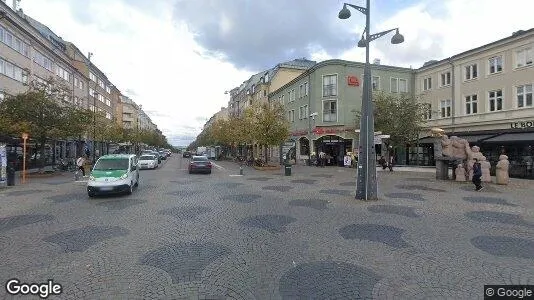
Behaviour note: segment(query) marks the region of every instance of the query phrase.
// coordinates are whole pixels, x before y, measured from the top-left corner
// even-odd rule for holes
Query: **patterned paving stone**
[[[330,174],[311,174],[310,177],[328,178],[332,178],[334,176]]]
[[[102,202],[97,204],[99,206],[103,206],[107,208],[109,210],[122,210],[133,206],[142,204],[148,202],[145,200],[137,199],[121,198],[123,199],[119,198],[118,199],[107,201]]]
[[[446,192],[446,190],[441,189],[431,188],[426,186],[420,185],[396,185],[395,187],[400,189],[411,190],[429,191],[434,192]]]
[[[420,201],[425,201],[425,200],[422,195],[423,194],[413,193],[388,193],[384,195],[389,198],[391,198],[406,199]]]
[[[19,227],[40,222],[49,221],[53,220],[55,218],[51,215],[39,214],[34,214],[32,215],[19,215],[1,218],[0,219],[0,232],[7,231]]]
[[[210,212],[212,210],[210,207],[198,206],[194,206],[192,207],[175,207],[167,209],[162,210],[158,212],[161,215],[167,215],[175,217],[176,219],[183,220],[191,220],[196,218],[200,215]]]
[[[484,185],[484,189],[478,192],[483,193],[500,193],[497,189],[490,185],[486,185],[488,184]],[[458,188],[464,191],[475,191],[474,185],[471,184],[469,185],[466,184],[461,186]]]
[[[371,299],[374,286],[381,280],[380,276],[370,270],[352,264],[339,262],[329,261],[301,264],[285,273],[280,279],[279,284],[279,293],[283,299]]]
[[[151,266],[162,270],[166,272],[171,276],[173,283],[177,283],[195,281],[199,281],[203,270],[209,265],[222,257],[229,255],[232,252],[224,246],[210,242],[193,242],[185,243],[168,245],[158,248],[145,254],[140,260],[140,264]]]
[[[169,192],[168,195],[176,196],[181,198],[194,196],[201,193],[201,191],[183,190],[179,190],[181,191],[177,191]]]
[[[409,247],[409,244],[404,241],[401,236],[405,230],[403,229],[391,226],[374,224],[354,224],[343,227],[339,231],[342,237],[346,239],[355,239],[366,240],[383,243],[388,245],[392,247],[399,248]]]
[[[273,215],[260,215],[247,218],[242,220],[240,223],[245,226],[250,227],[262,229],[272,233],[279,233],[287,231],[286,226],[289,224],[296,221],[296,219],[292,217],[283,215],[277,215],[271,214]]]
[[[28,189],[30,190],[13,191],[5,193],[6,196],[24,196],[28,195],[37,194],[43,193],[50,192],[49,190],[33,189]]]
[[[65,252],[82,252],[95,245],[105,240],[117,237],[129,235],[129,230],[118,226],[87,226],[82,228],[67,231],[46,237],[43,240],[47,242],[54,243],[62,247]]]
[[[296,183],[311,184],[309,185],[316,183],[317,181],[318,180],[308,179],[299,179],[295,180],[291,180],[292,183]]]
[[[477,248],[492,255],[498,256],[509,257],[523,258],[530,259],[534,259],[534,241],[518,238],[502,236],[478,236],[472,239],[471,238],[471,243]]]
[[[347,186],[356,187],[356,183],[355,181],[353,182],[345,182],[338,184],[341,186]]]
[[[534,227],[534,224],[528,222],[524,220],[521,216],[513,214],[501,212],[485,211],[475,211],[471,212],[467,212],[465,215],[469,218],[476,221],[481,222],[492,222],[506,224],[523,226],[530,227]]]
[[[368,206],[367,209],[372,212],[378,213],[382,213],[399,215],[408,217],[412,218],[416,218],[420,216],[415,212],[415,208],[406,206],[390,205],[371,205],[373,206]]]
[[[353,194],[353,192],[348,190],[332,189],[324,189],[319,191],[319,193],[323,194],[334,195],[348,196],[352,196]]]
[[[291,186],[275,185],[277,186],[265,186],[261,188],[265,190],[270,190],[282,192],[287,192],[294,188]]]
[[[498,204],[500,205],[511,206],[515,207],[517,205],[508,202],[506,199],[502,198],[493,197],[481,196],[466,196],[468,197],[463,197],[463,200],[474,203]]]
[[[190,180],[170,180],[169,182],[171,183],[182,184],[186,185],[187,184],[191,184],[194,182]]]
[[[326,210],[327,208],[328,201],[327,200],[317,199],[297,199],[289,202],[289,205],[294,206],[298,206],[312,208],[318,210]]]
[[[257,194],[235,194],[233,195],[227,195],[222,197],[221,199],[224,200],[228,200],[237,202],[242,203],[251,203],[258,199],[262,197],[261,195]]]
[[[432,182],[435,180],[431,178],[415,177],[411,177],[413,178],[403,178],[404,181],[415,182]]]
[[[45,199],[51,200],[57,203],[69,202],[72,201],[82,199],[82,194],[80,193],[72,193],[70,194],[56,195],[49,197],[48,197]],[[86,196],[87,195],[83,194],[84,198],[86,198]]]
[[[237,188],[238,187],[244,185],[243,183],[231,182],[222,182],[224,183],[219,183],[215,184],[215,186],[224,187],[231,189]]]
[[[251,178],[247,178],[247,180],[256,181],[267,181],[273,179],[269,177],[249,177]]]

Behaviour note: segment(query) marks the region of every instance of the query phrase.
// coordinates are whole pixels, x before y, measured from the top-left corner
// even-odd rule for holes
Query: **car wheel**
[[[213,171],[208,171],[207,174],[211,174],[212,172]]]
[[[91,198],[95,197],[95,193],[93,192],[88,192],[88,197]]]
[[[129,195],[131,195],[133,192],[133,181],[129,186],[127,193]]]

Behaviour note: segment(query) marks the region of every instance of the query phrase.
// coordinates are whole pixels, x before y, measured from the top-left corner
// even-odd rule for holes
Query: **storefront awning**
[[[483,139],[485,139],[489,138],[495,135],[496,134],[485,134],[481,135],[474,135],[462,136],[458,135],[459,138],[467,140],[467,142],[471,143],[475,143],[481,140],[487,141]]]
[[[534,145],[534,132],[525,132],[523,133],[508,133],[500,135],[484,140],[484,143],[511,142],[532,142]]]
[[[418,140],[418,143],[421,144],[433,144],[436,139],[436,137],[428,136],[430,137],[425,137]]]

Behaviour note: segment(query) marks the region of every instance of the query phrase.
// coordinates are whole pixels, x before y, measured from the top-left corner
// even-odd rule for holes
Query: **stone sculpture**
[[[491,182],[491,178],[490,171],[491,166],[490,162],[486,160],[486,157],[482,156],[480,163],[481,165],[482,176],[481,178],[482,182]]]
[[[509,182],[509,165],[508,156],[504,155],[499,155],[499,160],[496,166],[496,183],[502,185],[507,185]]]
[[[452,144],[452,140],[448,138],[448,136],[447,135],[443,135],[441,138],[441,156],[450,157],[452,157],[453,153]]]
[[[473,146],[470,150],[468,145],[466,145],[467,161],[467,169],[468,175],[469,180],[472,180],[473,174],[473,166],[475,158],[479,160],[479,163],[482,159],[483,155],[480,151],[480,148],[477,146]]]
[[[466,147],[468,147],[468,143],[465,139],[461,139],[455,136],[451,136],[452,146],[452,157],[464,160],[467,158]]]
[[[458,164],[455,171],[456,177],[456,181],[463,182],[467,181],[466,180],[466,173],[465,169],[462,164]]]

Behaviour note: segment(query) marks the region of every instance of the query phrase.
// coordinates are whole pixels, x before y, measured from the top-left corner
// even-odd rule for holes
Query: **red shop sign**
[[[357,76],[351,76],[353,75],[349,76],[348,76],[347,80],[347,84],[350,86],[360,86],[360,82]]]

